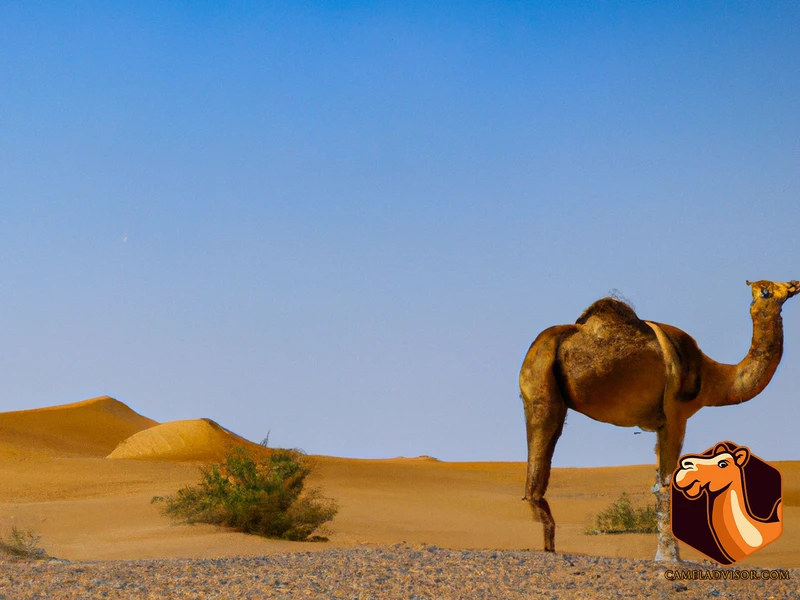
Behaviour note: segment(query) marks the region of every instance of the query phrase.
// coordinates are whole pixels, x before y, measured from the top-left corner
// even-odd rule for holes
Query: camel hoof
[[[664,550],[659,548],[655,556],[654,561],[657,562],[667,562],[680,563],[681,561],[678,553],[677,548],[668,548]]]
[[[675,557],[661,556],[657,554],[653,562],[674,563],[680,563],[683,561],[679,558]]]

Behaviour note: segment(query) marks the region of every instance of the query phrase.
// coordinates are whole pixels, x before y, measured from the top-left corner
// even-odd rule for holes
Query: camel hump
[[[622,323],[638,330],[649,337],[653,336],[652,330],[648,327],[646,323],[637,316],[633,308],[628,304],[615,298],[610,297],[606,297],[596,301],[587,308],[576,321],[576,324],[582,325],[586,324],[593,319],[599,319],[603,321]]]
[[[660,323],[655,323],[664,333],[677,354],[680,367],[680,383],[678,391],[678,399],[687,402],[694,400],[700,392],[702,382],[701,378],[703,355],[697,343],[692,336],[673,326]]]

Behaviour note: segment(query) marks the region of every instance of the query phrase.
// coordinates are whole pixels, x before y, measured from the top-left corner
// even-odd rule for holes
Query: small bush
[[[594,526],[588,526],[584,532],[588,535],[594,535],[606,533],[614,534],[621,533],[657,533],[657,521],[655,508],[651,506],[637,508],[633,507],[627,493],[623,492],[618,500],[605,510],[596,515]]]
[[[41,537],[30,530],[22,530],[14,526],[11,530],[9,537],[5,540],[0,540],[0,552],[16,558],[35,559],[42,559],[47,558],[46,552],[41,548],[37,547]]]
[[[304,453],[297,450],[273,449],[268,459],[256,461],[241,448],[235,448],[223,463],[201,468],[202,477],[199,484],[179,489],[175,495],[153,498],[153,502],[164,502],[162,513],[190,523],[207,523],[225,526],[247,533],[289,540],[307,540],[312,533],[335,516],[338,511],[338,505],[316,489],[305,490],[305,479],[313,469]],[[327,539],[315,535],[314,540]]]

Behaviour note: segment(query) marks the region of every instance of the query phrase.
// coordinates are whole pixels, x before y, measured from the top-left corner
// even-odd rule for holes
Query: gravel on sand
[[[74,562],[59,560],[0,560],[0,600],[23,600],[35,598],[62,599],[247,599],[290,598],[371,599],[542,598],[546,599],[665,598],[693,599],[698,598],[800,598],[800,569],[774,570],[721,568],[712,563],[655,563],[651,561],[546,553],[534,551],[450,550],[429,546],[398,545],[385,547],[332,548],[324,551],[213,559],[169,559],[91,562]]]

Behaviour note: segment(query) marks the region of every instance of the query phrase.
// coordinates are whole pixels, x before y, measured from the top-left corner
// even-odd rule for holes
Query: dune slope
[[[7,456],[41,455],[57,457],[104,457],[123,440],[138,432],[154,426],[157,422],[137,413],[121,402],[107,395],[79,402],[46,408],[0,413],[0,454]]]
[[[106,458],[113,459],[161,460],[174,461],[205,461],[222,460],[233,447],[240,446],[252,451],[264,451],[263,447],[253,443],[229,431],[212,420],[205,419],[183,420],[165,423],[139,432],[120,443]]]

